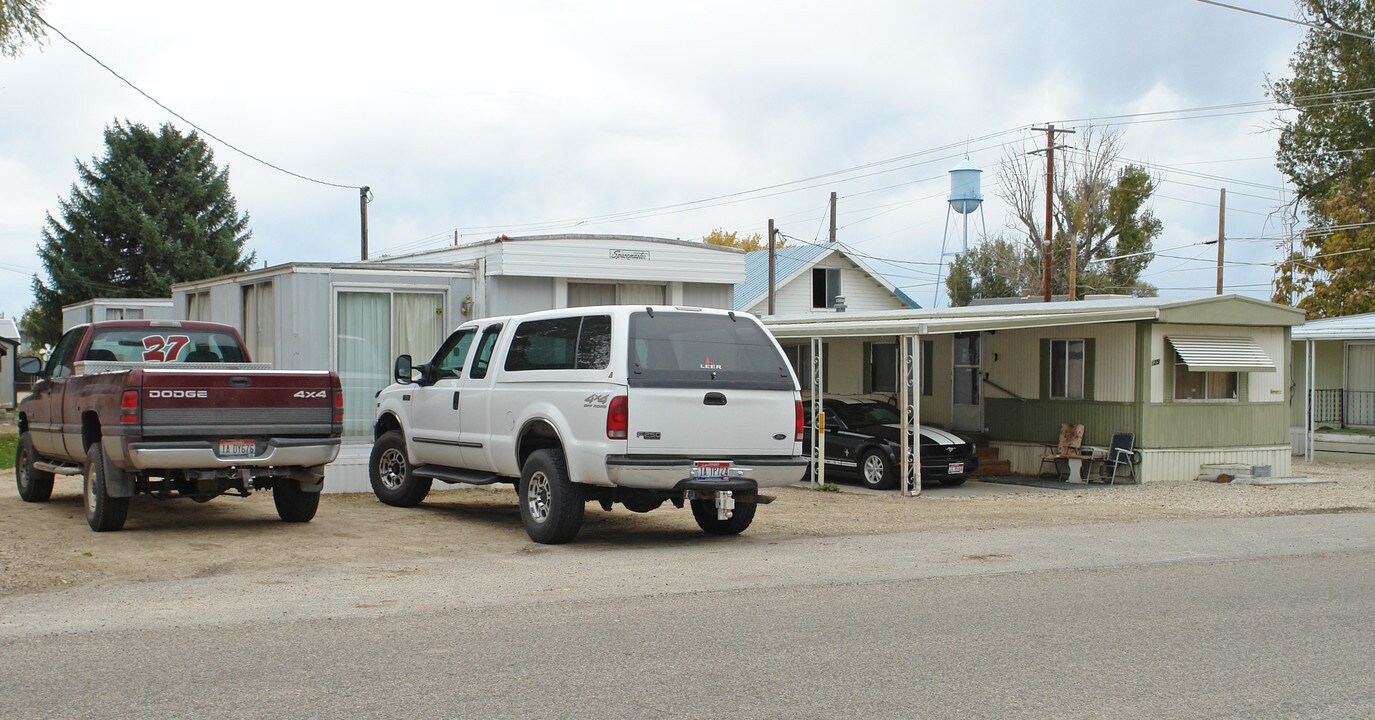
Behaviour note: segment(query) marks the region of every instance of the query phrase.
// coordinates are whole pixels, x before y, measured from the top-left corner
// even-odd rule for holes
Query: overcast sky
[[[1273,161],[1279,115],[1265,105],[1265,78],[1284,76],[1303,28],[1190,0],[1081,0],[951,2],[505,2],[321,3],[50,0],[44,17],[84,49],[160,102],[224,141],[294,173],[349,187],[332,187],[292,177],[211,141],[254,234],[246,246],[263,263],[359,259],[359,185],[371,186],[370,247],[373,256],[487,238],[560,232],[631,234],[697,240],[715,228],[762,234],[769,218],[794,239],[825,241],[828,193],[839,193],[839,237],[925,306],[932,304],[947,215],[948,171],[967,155],[984,170],[984,224],[994,233],[1011,223],[997,195],[996,166],[1005,153],[1045,142],[1032,126],[1113,126],[1123,132],[1123,158],[1150,164],[1163,181],[1152,207],[1165,226],[1146,279],[1173,298],[1214,292],[1216,250],[1198,243],[1217,237],[1218,188],[1227,187],[1227,290],[1268,299],[1286,186]],[[116,119],[190,129],[51,32],[48,43],[0,65],[0,312],[16,317],[31,303],[30,276],[42,269],[35,250],[46,215],[71,193],[76,163],[104,153],[102,131]],[[1248,8],[1292,18],[1298,13],[1289,0],[1233,0]],[[1178,115],[1159,112],[1255,103]],[[948,242],[960,243],[954,221]]]

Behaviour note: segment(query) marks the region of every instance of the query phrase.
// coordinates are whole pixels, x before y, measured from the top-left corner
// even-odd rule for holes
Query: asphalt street
[[[586,543],[557,547],[514,545],[508,555],[385,567],[329,568],[297,575],[235,575],[13,595],[0,599],[0,715],[9,718],[149,717],[758,718],[1375,718],[1375,627],[1375,514],[1335,514],[806,539],[773,543],[740,538],[626,546]]]

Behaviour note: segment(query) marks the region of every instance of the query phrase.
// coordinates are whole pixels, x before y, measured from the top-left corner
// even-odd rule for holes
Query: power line
[[[310,182],[326,186],[347,189],[362,189],[357,185],[347,185],[323,181],[288,170],[261,158],[215,135],[173,110],[132,83],[89,52],[43,18],[38,17],[39,22],[54,32],[80,52],[89,58],[116,78],[156,105],[202,134],[254,161],[285,174]]]
[[[1334,32],[1369,40],[1375,40],[1375,36],[1368,35],[1331,26],[1326,26],[1316,23],[1308,22],[1271,14],[1247,8],[1227,4],[1210,0],[1196,0],[1199,2],[1210,5],[1276,20],[1296,25],[1303,26],[1328,32]]]

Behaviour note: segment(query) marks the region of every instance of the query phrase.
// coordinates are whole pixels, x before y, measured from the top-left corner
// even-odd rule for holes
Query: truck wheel
[[[320,492],[306,492],[302,490],[299,482],[289,479],[279,478],[274,480],[272,491],[275,505],[280,519],[286,522],[299,523],[309,522],[315,515],[319,504]]]
[[[544,544],[561,544],[572,540],[580,529],[584,517],[585,499],[582,488],[569,480],[564,459],[558,450],[544,449],[533,452],[524,464],[518,487],[518,493],[522,522],[530,538],[536,542]]]
[[[53,473],[38,470],[32,466],[38,457],[33,447],[31,438],[28,433],[20,434],[16,457],[15,470],[18,493],[21,499],[27,502],[43,502],[50,499],[54,484],[54,477]]]
[[[119,471],[105,457],[100,442],[96,441],[86,448],[86,461],[83,474],[83,502],[88,523],[93,530],[98,532],[115,531],[122,529],[128,513],[129,498],[116,498],[108,496],[107,479],[110,473]]]
[[[735,535],[741,533],[750,526],[757,510],[757,503],[737,503],[730,518],[723,520],[718,519],[714,499],[693,499],[691,503],[692,512],[700,528],[707,533],[715,535]]]
[[[423,501],[431,488],[432,478],[416,478],[413,474],[413,469],[406,455],[404,435],[398,430],[392,430],[385,433],[375,441],[370,457],[369,470],[370,483],[375,494],[383,503],[399,507],[414,507]]]

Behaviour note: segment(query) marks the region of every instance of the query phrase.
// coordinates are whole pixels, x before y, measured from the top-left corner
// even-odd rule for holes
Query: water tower
[[[978,210],[986,234],[986,224],[982,210],[983,196],[981,192],[980,181],[982,170],[976,166],[966,157],[963,161],[950,171],[951,188],[948,200],[948,208],[936,285],[932,308],[937,306],[942,289],[941,283],[943,270],[947,256],[954,256],[968,251],[969,216]],[[962,221],[962,244],[959,253],[947,252],[949,224],[952,212],[960,214]]]

